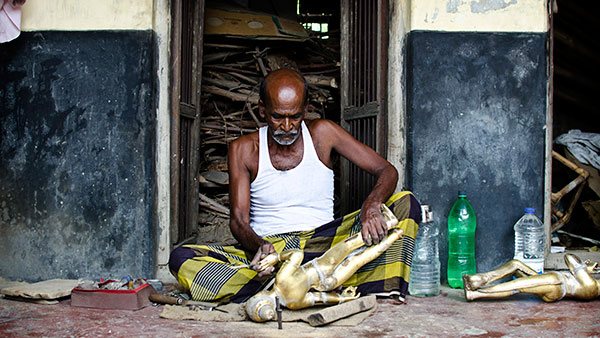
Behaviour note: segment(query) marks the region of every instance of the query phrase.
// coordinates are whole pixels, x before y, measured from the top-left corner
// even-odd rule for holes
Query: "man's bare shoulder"
[[[345,131],[341,126],[330,120],[326,119],[316,119],[307,123],[312,139],[315,144],[325,145],[326,144],[331,146]]]
[[[307,125],[311,134],[312,138],[318,137],[316,138],[329,137],[332,133],[336,133],[343,128],[339,125],[332,121],[327,119],[316,119],[307,122]]]
[[[259,137],[258,132],[253,132],[253,133],[240,136],[240,137],[233,141],[229,145],[230,151],[241,152],[242,154],[246,154],[254,151],[258,151],[259,147]]]
[[[230,175],[237,173],[247,172],[252,180],[253,180],[257,173],[259,152],[259,138],[258,131],[250,134],[244,135],[233,141],[229,145],[228,160]]]

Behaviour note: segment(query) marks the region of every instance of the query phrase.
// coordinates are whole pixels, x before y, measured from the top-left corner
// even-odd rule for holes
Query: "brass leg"
[[[337,265],[344,261],[346,258],[356,250],[366,245],[360,233],[346,239],[342,242],[337,244],[325,252],[321,257],[317,258],[318,265],[322,268],[322,272],[326,275],[330,275],[336,269]],[[390,211],[388,207],[382,204],[382,214],[386,222],[388,231],[398,224],[398,220],[394,214]]]
[[[357,254],[349,257],[336,267],[331,276],[334,281],[334,285],[332,289],[337,287],[347,280],[361,267],[378,257],[394,243],[394,242],[402,237],[403,231],[399,229],[393,229],[388,234],[380,243],[369,247]]]
[[[477,290],[497,280],[516,274],[522,276],[531,276],[536,275],[536,272],[520,261],[514,259],[507,262],[498,268],[487,272],[470,275],[463,275],[464,286],[465,290]]]
[[[465,296],[467,300],[472,300],[482,298],[503,298],[520,293],[525,293],[534,294],[540,297],[545,301],[549,302],[561,299],[563,295],[563,287],[559,279],[556,274],[549,274],[537,275],[518,278],[510,281],[487,287],[481,288],[477,290],[469,290],[465,288]]]

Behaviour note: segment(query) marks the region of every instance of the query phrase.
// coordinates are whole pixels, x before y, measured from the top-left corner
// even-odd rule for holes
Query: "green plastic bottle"
[[[475,246],[476,214],[467,197],[465,192],[459,191],[458,198],[451,208],[448,217],[448,235],[449,247],[447,277],[450,287],[455,288],[463,288],[462,274],[476,274]]]

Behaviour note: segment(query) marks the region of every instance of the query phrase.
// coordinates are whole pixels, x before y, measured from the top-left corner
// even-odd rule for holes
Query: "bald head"
[[[292,69],[286,68],[281,68],[283,69],[276,70],[268,74],[261,83],[259,92],[260,98],[264,105],[271,105],[274,100],[283,102],[288,101],[297,96],[302,95],[302,104],[305,105],[308,100],[308,86],[303,76],[298,72]]]

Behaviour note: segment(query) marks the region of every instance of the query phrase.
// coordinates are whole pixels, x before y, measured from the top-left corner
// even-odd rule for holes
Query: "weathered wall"
[[[118,5],[119,1],[85,2],[64,0],[51,3],[28,1],[23,10],[23,27],[26,31],[17,39],[0,47],[0,204],[0,277],[36,280],[60,277],[67,278],[120,276],[127,274],[150,277],[155,268],[154,191],[155,128],[154,91],[154,36],[152,30],[152,1],[146,1],[128,5]]]
[[[72,31],[109,30],[148,30],[153,28],[153,0],[122,1],[118,0],[91,1],[61,0],[47,1],[41,0],[28,0],[23,8],[22,31],[38,31],[53,30]]]
[[[545,174],[548,65],[548,52],[546,48],[545,4],[541,1],[491,1],[412,1],[411,26],[407,46],[407,183],[421,201],[431,205],[441,230],[441,259],[444,280],[447,262],[447,214],[459,190],[465,190],[477,213],[478,223],[476,242],[478,271],[488,270],[511,258],[513,251],[513,224],[521,215],[524,207],[535,207],[539,216],[543,216]]]

